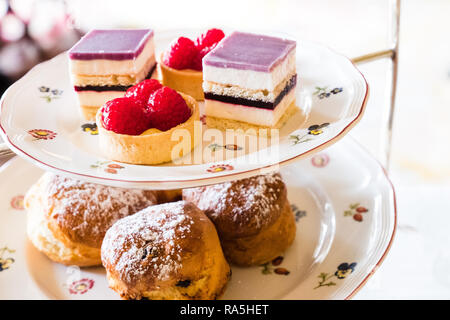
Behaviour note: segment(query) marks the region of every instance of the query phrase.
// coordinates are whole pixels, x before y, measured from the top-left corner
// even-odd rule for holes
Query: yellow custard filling
[[[163,131],[160,130],[155,128],[152,128],[148,129],[139,135],[141,136],[155,134],[163,132]]]

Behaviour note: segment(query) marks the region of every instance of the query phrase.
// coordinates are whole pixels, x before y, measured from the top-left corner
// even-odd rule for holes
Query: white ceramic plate
[[[288,195],[297,218],[297,235],[294,243],[283,256],[281,264],[247,268],[233,267],[233,275],[223,298],[228,299],[343,299],[351,297],[364,283],[382,261],[391,245],[396,225],[396,212],[394,191],[381,166],[351,139],[345,139],[327,151],[283,168],[282,173],[288,187]],[[21,200],[28,188],[42,174],[41,170],[17,157],[0,170],[0,249],[0,262],[4,269],[0,273],[0,299],[38,299],[42,298],[61,299],[117,299],[118,295],[108,288],[103,268],[85,268],[69,267],[53,263],[31,245],[26,239],[25,230],[26,219]]]
[[[192,165],[175,165],[171,163],[157,166],[144,166],[119,164],[106,160],[99,154],[97,137],[81,129],[86,122],[81,118],[75,94],[70,83],[66,55],[62,54],[51,60],[38,65],[7,90],[1,100],[0,132],[4,139],[16,153],[44,169],[63,173],[94,182],[112,185],[145,188],[158,188],[162,189],[203,185],[256,175],[257,171],[274,165],[285,164],[296,159],[310,155],[323,149],[345,135],[361,119],[368,96],[368,86],[363,76],[347,58],[321,45],[299,40],[297,52],[299,81],[297,92],[297,105],[303,110],[292,117],[281,131],[279,143],[273,143],[279,148],[269,149],[259,142],[256,150],[250,153],[248,145],[230,144],[225,141],[214,148],[213,141],[204,141],[199,150],[205,150],[212,159],[202,161]],[[169,42],[183,33],[181,32],[164,32],[158,34],[155,39],[157,55],[168,46]],[[321,125],[325,123],[330,125],[311,132],[308,128],[312,125]],[[200,31],[183,34],[195,38]]]

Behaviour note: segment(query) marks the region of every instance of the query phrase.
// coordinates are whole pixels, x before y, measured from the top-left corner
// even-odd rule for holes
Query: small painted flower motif
[[[58,89],[54,89],[50,91],[52,92],[51,93],[56,96],[59,95],[60,95],[64,92],[63,91]]]
[[[331,93],[323,92],[318,95],[319,99],[327,98],[331,95],[329,94]]]
[[[39,92],[44,93],[47,95],[41,96],[41,98],[46,100],[49,104],[53,99],[58,99],[61,94],[62,96],[63,91],[58,89],[52,89],[48,87],[44,86],[39,86],[41,87],[38,87]]]
[[[338,87],[331,89],[333,90],[328,90],[328,87],[318,87],[318,85],[315,89],[317,90],[313,93],[313,95],[317,95],[319,99],[322,99],[330,97],[332,93],[334,95],[339,93],[343,91],[343,89],[342,87]]]
[[[335,88],[330,91],[330,93],[335,94],[337,94],[343,91],[343,88],[341,87],[339,88]]]
[[[322,168],[326,166],[329,163],[330,159],[328,155],[324,153],[321,153],[316,155],[311,158],[311,162],[314,167]]]
[[[22,195],[18,195],[14,197],[13,197],[10,202],[11,207],[16,210],[24,210],[24,196]]]
[[[115,163],[110,163],[112,164],[108,164],[107,167],[110,168],[119,169],[123,169],[124,167],[120,165]]]
[[[242,150],[242,147],[239,146],[235,144],[228,144],[224,146],[225,148],[225,149],[233,151]]]
[[[85,278],[82,279],[71,283],[68,289],[70,294],[84,294],[90,290],[94,285],[94,280]]]
[[[345,279],[346,277],[354,271],[357,264],[358,263],[354,262],[352,263],[341,263],[337,268],[336,272],[331,274],[327,273],[320,273],[318,276],[319,280],[320,279],[318,284],[314,289],[327,286],[335,286],[336,282],[332,281],[331,279],[335,278],[339,280]]]
[[[284,268],[275,268],[274,271],[274,273],[281,275],[289,275],[290,273],[291,272]]]
[[[218,150],[224,149],[232,151],[242,150],[242,147],[239,146],[235,144],[232,144],[220,145],[216,143],[212,143],[214,144],[211,144],[207,147],[209,148],[214,152]]]
[[[125,168],[125,167],[115,163],[111,163],[110,161],[97,161],[96,163],[90,166],[91,168],[98,169],[102,169],[106,172],[112,174],[116,174],[119,172],[116,170],[120,170]]]
[[[50,140],[56,137],[57,133],[49,130],[43,129],[32,129],[34,130],[29,130],[28,133],[37,140]]]
[[[278,266],[283,262],[284,258],[282,256],[278,256],[278,257],[272,260],[272,265],[274,266]]]
[[[335,276],[339,279],[343,279],[347,277],[347,275],[353,272],[356,266],[356,264],[355,262],[350,264],[346,263],[341,263],[338,267],[336,273],[335,271]]]
[[[330,125],[328,124],[330,123],[324,123],[320,125],[313,125],[308,128],[308,134],[313,135],[318,135],[323,133],[323,131],[322,129]]]
[[[291,272],[286,269],[287,268],[279,267],[282,263],[284,259],[284,257],[282,256],[278,256],[270,262],[268,262],[260,266],[264,269],[261,270],[262,274],[266,275],[274,273],[280,275],[289,275],[290,273]]]
[[[45,86],[42,86],[38,88],[39,91],[43,93],[49,92],[50,90],[50,88]]]
[[[87,124],[83,124],[81,127],[84,132],[88,132],[92,135],[98,135],[98,128],[96,123],[85,123]]]
[[[309,141],[314,140],[307,136],[309,135],[307,134],[302,136],[298,135],[290,135],[289,139],[293,142],[293,145],[295,145]]]
[[[291,209],[294,214],[295,220],[297,222],[302,218],[306,216],[306,211],[302,210],[299,209],[295,204],[291,204]]]
[[[316,136],[321,134],[325,131],[323,130],[331,124],[328,123],[323,123],[319,125],[312,125],[307,129],[308,131],[306,134],[302,135],[290,135],[289,139],[293,141],[293,145],[295,145],[309,141],[314,140],[309,136]]]
[[[266,263],[260,266],[264,269],[261,270],[262,274],[267,275],[272,273],[272,268],[271,268],[269,263]]]
[[[213,152],[214,152],[222,148],[222,146],[216,143],[215,143],[208,145],[208,148]]]
[[[0,248],[0,272],[9,269],[11,266],[15,261],[12,257],[3,258],[5,257],[3,257],[5,253],[10,253],[10,254],[15,252],[15,250],[9,249],[9,248],[5,246],[6,247]]]
[[[352,216],[355,221],[362,222],[363,220],[363,214],[368,212],[369,211],[367,208],[362,206],[359,203],[349,204],[349,210],[345,210],[344,212],[344,216]]]
[[[233,166],[225,164],[220,164],[222,165],[213,165],[207,169],[207,172],[214,173],[223,172],[221,171],[233,170],[234,168]]]

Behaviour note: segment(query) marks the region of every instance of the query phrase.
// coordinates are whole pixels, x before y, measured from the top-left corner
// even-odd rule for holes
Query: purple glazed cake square
[[[240,32],[234,32],[227,37],[210,53],[204,58],[203,63],[208,66],[223,68],[229,68],[267,72],[271,72],[275,66],[285,59],[290,52],[296,48],[296,42],[291,40],[269,36]]]
[[[295,111],[295,94],[297,82],[296,61],[296,41],[270,36],[239,32],[233,32],[222,40],[203,60],[203,87],[205,99],[205,111],[207,125],[224,130],[232,128],[280,128]]]
[[[75,46],[70,49],[69,54],[69,59],[86,60],[100,59],[117,60],[135,59],[142,51],[148,39],[153,35],[153,31],[150,29],[125,29],[123,30],[115,29],[113,30],[93,30],[86,34]]]
[[[113,30],[93,30],[89,32],[76,44],[68,52],[69,68],[73,85],[84,117],[88,120],[94,120],[97,109],[108,101],[123,96],[127,89],[145,79],[152,77],[156,67],[153,33],[152,29],[115,29]]]

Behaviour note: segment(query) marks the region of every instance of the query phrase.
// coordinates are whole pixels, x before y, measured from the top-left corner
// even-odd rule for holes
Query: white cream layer
[[[151,69],[155,66],[156,61],[152,56],[138,73],[131,73],[124,75],[118,75],[114,74],[108,75],[87,75],[71,74],[70,76],[73,86],[86,86],[90,85],[95,86],[112,86],[117,85],[128,86],[133,85],[145,79],[149,73]]]
[[[125,93],[125,91],[105,91],[101,92],[93,91],[78,91],[77,94],[80,105],[89,106],[100,106],[104,104],[108,101],[112,100],[116,98],[123,97]]]
[[[215,100],[205,99],[205,115],[213,117],[240,121],[263,126],[273,126],[278,122],[290,105],[295,99],[295,86],[281,101],[274,110],[260,108],[222,102]]]
[[[273,91],[279,84],[282,81],[287,77],[287,75],[296,73],[296,51],[292,50],[285,59],[270,72],[266,72],[228,68],[222,68],[205,65],[203,65],[203,80],[206,81],[227,85],[231,85],[256,90],[264,90]]]
[[[105,59],[83,60],[69,59],[70,63],[70,69],[71,73],[79,75],[121,75],[136,74],[142,71],[149,59],[155,59],[154,54],[154,46],[153,37],[147,40],[147,42],[143,50],[135,59],[123,60],[109,60]]]

